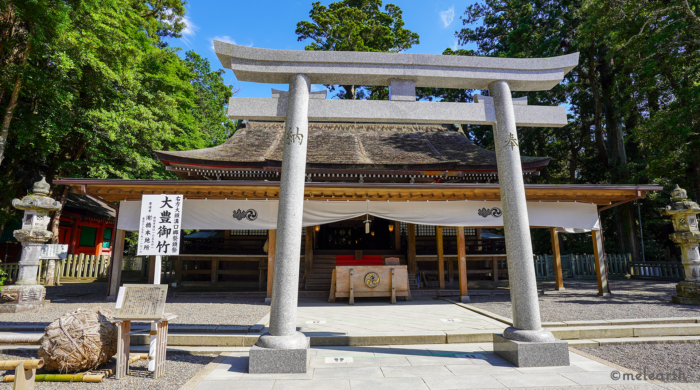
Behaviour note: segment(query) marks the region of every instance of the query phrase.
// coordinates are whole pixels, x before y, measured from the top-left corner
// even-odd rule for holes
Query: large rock
[[[48,371],[71,372],[93,369],[107,363],[111,357],[116,354],[118,329],[113,320],[113,313],[107,309],[97,308],[90,310],[80,309],[63,315],[47,327],[44,336],[40,339],[39,357],[44,360],[44,369]]]

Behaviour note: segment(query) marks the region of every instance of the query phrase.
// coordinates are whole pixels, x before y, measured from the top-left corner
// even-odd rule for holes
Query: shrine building
[[[458,125],[309,122],[303,226],[299,290],[329,291],[333,268],[343,265],[383,265],[386,258],[397,258],[408,270],[411,290],[452,289],[467,290],[467,281],[494,285],[507,278],[505,238],[488,230],[503,228],[495,153],[472,143]],[[57,179],[53,184],[69,185],[78,193],[89,195],[102,201],[119,202],[113,260],[116,269],[120,269],[126,231],[137,231],[141,196],[151,194],[177,194],[185,196],[179,256],[173,256],[175,279],[179,286],[232,291],[261,291],[270,298],[275,256],[275,226],[284,141],[284,122],[247,120],[223,145],[199,150],[155,152],[163,165],[184,180]],[[525,184],[531,228],[548,229],[555,240],[559,232],[592,233],[597,266],[604,256],[598,211],[647,196],[646,192],[661,189],[654,185],[567,185]],[[551,161],[547,157],[520,157],[526,183]],[[553,247],[556,288],[564,286],[557,244]],[[120,282],[118,274],[110,277],[110,296],[115,296]],[[606,275],[597,267],[600,293],[605,287]],[[325,98],[325,91],[312,94],[312,99]]]

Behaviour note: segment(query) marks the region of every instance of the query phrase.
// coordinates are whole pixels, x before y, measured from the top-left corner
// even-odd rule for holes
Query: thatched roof
[[[359,169],[410,169],[420,167],[424,169],[496,169],[496,153],[477,146],[453,125],[360,124],[348,123],[309,123],[307,166]],[[159,159],[167,163],[186,163],[214,166],[279,166],[282,160],[284,124],[280,122],[258,122],[250,121],[223,144],[215,147],[197,150],[168,152],[156,152]],[[549,158],[523,156],[523,168],[538,168],[548,164]]]

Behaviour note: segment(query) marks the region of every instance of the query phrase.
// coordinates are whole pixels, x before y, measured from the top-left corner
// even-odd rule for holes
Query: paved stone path
[[[450,332],[490,331],[499,332],[507,326],[505,324],[443,300],[429,297],[417,297],[412,302],[399,299],[395,305],[389,304],[388,298],[366,298],[356,299],[353,306],[348,305],[346,299],[333,303],[328,303],[320,299],[299,299],[297,327],[308,336],[324,334],[344,335],[363,334],[414,334],[418,335],[437,334],[443,335]]]
[[[196,386],[194,390],[239,390],[243,389],[260,390],[302,389],[307,390],[322,389],[345,390],[356,389],[441,390],[464,389],[487,389],[559,387],[575,388],[586,386],[629,385],[644,385],[644,389],[656,387],[647,382],[621,379],[613,380],[610,375],[616,369],[571,352],[571,366],[539,368],[517,368],[492,353],[490,344],[459,344],[365,347],[326,347],[312,348],[309,373],[303,374],[247,374],[248,358],[246,352],[233,352]]]

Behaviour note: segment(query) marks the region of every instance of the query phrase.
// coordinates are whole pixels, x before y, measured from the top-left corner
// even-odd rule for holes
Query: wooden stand
[[[123,379],[129,372],[129,363],[130,335],[141,332],[153,333],[150,329],[139,331],[131,332],[131,320],[143,321],[143,319],[114,318],[118,328],[117,363],[115,379]],[[165,361],[167,345],[168,322],[178,317],[176,315],[166,314],[161,319],[155,320],[151,320],[156,326],[156,335],[157,341],[156,356],[149,356],[149,360],[155,359],[156,362],[153,377],[155,380],[164,375]]]
[[[28,360],[6,361],[0,361],[0,369],[5,370],[15,369],[15,373],[13,383],[13,390],[31,390],[35,389],[35,385],[36,369],[43,367],[44,363],[43,360],[33,359]]]
[[[410,290],[408,280],[407,266],[393,265],[395,266],[336,266],[332,274],[331,289],[328,302],[335,302],[336,298],[343,297],[349,297],[349,304],[353,305],[355,297],[390,297],[390,302],[395,305],[397,296],[403,296],[407,300],[411,300]],[[379,283],[374,287],[370,287],[365,284],[365,277],[370,273],[375,273],[379,278]]]

